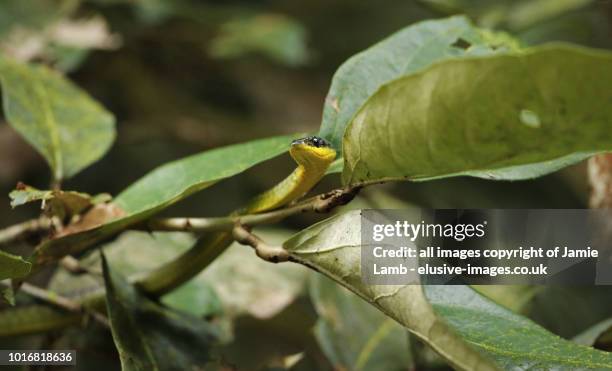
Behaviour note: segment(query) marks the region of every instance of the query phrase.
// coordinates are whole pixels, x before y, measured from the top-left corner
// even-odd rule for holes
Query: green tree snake
[[[329,166],[335,160],[336,152],[325,140],[313,136],[296,140],[291,143],[289,153],[298,166],[289,176],[272,188],[254,198],[244,207],[234,212],[233,215],[253,214],[278,208],[287,204],[303,196],[323,177]],[[231,232],[220,232],[202,237],[194,247],[170,263],[159,268],[138,284],[147,292],[156,295],[162,295],[174,289],[193,277],[211,262],[229,246],[233,240]]]
[[[253,198],[247,205],[231,214],[235,216],[265,212],[284,206],[302,197],[318,183],[336,157],[336,152],[324,139],[314,136],[293,140],[288,151],[298,166],[290,175],[270,189]],[[199,239],[193,247],[172,261],[159,267],[141,279],[136,281],[137,285],[150,295],[160,296],[171,291],[191,279],[207,266],[233,242],[232,232],[218,232],[205,235]],[[62,327],[79,320],[73,314],[68,312],[66,317],[62,317],[58,311],[42,305],[8,308],[0,312],[0,322],[6,325],[0,329],[0,336],[6,336],[44,331]],[[84,300],[83,305],[90,307],[99,307],[103,302],[103,296],[97,294]]]

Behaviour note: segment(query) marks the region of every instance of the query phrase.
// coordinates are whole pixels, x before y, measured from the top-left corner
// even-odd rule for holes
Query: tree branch
[[[234,239],[241,244],[250,246],[254,248],[257,256],[266,261],[274,263],[285,262],[289,260],[289,255],[287,251],[281,247],[271,246],[267,244],[261,239],[252,233],[242,225],[236,224],[232,232]]]
[[[590,158],[588,161],[588,175],[591,188],[590,201],[590,208],[612,208],[612,154],[600,154]]]
[[[45,217],[41,217],[41,218],[29,220],[18,224],[13,225],[4,229],[0,230],[0,244],[5,245],[10,243],[18,239],[27,237],[29,235],[36,234],[51,229],[52,223],[51,219]]]
[[[79,261],[79,260],[70,255],[67,255],[60,260],[60,265],[69,272],[73,274],[88,274],[96,276],[102,276],[102,271],[96,271],[88,267],[83,266]]]
[[[175,218],[153,219],[133,227],[134,229],[152,231],[178,231],[189,232],[200,234],[207,232],[232,231],[237,223],[244,226],[253,226],[274,223],[292,215],[305,212],[309,212],[326,213],[339,205],[343,205],[351,201],[359,191],[360,186],[337,189],[308,199],[291,206],[274,211],[257,214],[242,215],[222,217],[198,218]]]

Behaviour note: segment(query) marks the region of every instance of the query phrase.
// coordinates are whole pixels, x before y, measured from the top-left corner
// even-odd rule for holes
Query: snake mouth
[[[292,141],[291,145],[301,145],[299,144],[307,145],[312,147],[321,148],[330,147],[330,144],[328,142],[321,138],[316,136],[311,136],[303,138],[302,138]]]

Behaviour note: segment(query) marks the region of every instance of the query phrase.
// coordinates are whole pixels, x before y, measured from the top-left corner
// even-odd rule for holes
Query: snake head
[[[302,138],[292,141],[290,150],[290,154],[298,164],[325,167],[329,166],[336,156],[336,152],[326,140],[316,136],[311,136]]]

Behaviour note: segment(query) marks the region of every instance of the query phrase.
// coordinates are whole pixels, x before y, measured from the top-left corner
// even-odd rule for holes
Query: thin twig
[[[25,282],[21,285],[20,289],[27,294],[35,298],[40,299],[54,305],[72,312],[77,312],[81,311],[81,307],[78,303],[71,300],[48,290],[46,290]]]
[[[26,237],[33,234],[48,230],[52,227],[52,223],[50,219],[46,217],[41,217],[41,218],[29,220],[0,230],[0,244],[8,244],[18,239]]]
[[[250,246],[254,248],[257,256],[269,262],[276,263],[289,261],[289,255],[287,251],[281,247],[273,246],[268,245],[260,238],[252,233],[242,225],[236,224],[232,232],[235,240],[241,244]]]
[[[105,327],[109,327],[108,319],[96,311],[86,309],[79,303],[70,299],[57,294],[53,292],[30,284],[24,281],[20,288],[23,292],[35,298],[39,299],[63,309],[76,313],[85,313],[89,315]]]
[[[591,189],[589,202],[591,208],[612,208],[612,154],[606,153],[608,154],[601,154],[591,157],[588,161],[588,176]]]
[[[360,187],[349,187],[347,188],[334,190],[330,192],[307,199],[294,205],[277,210],[265,213],[236,216],[201,218],[176,218],[152,219],[145,223],[135,227],[135,229],[154,231],[177,231],[190,232],[198,234],[207,232],[224,231],[231,231],[237,223],[243,226],[253,226],[274,223],[292,215],[305,212],[309,212],[326,213],[337,206],[345,204],[352,200],[359,191]]]
[[[85,273],[97,276],[101,276],[103,272],[96,271],[88,267],[83,266],[79,261],[79,260],[70,255],[67,255],[60,260],[60,265],[69,272],[73,274],[85,274]]]

